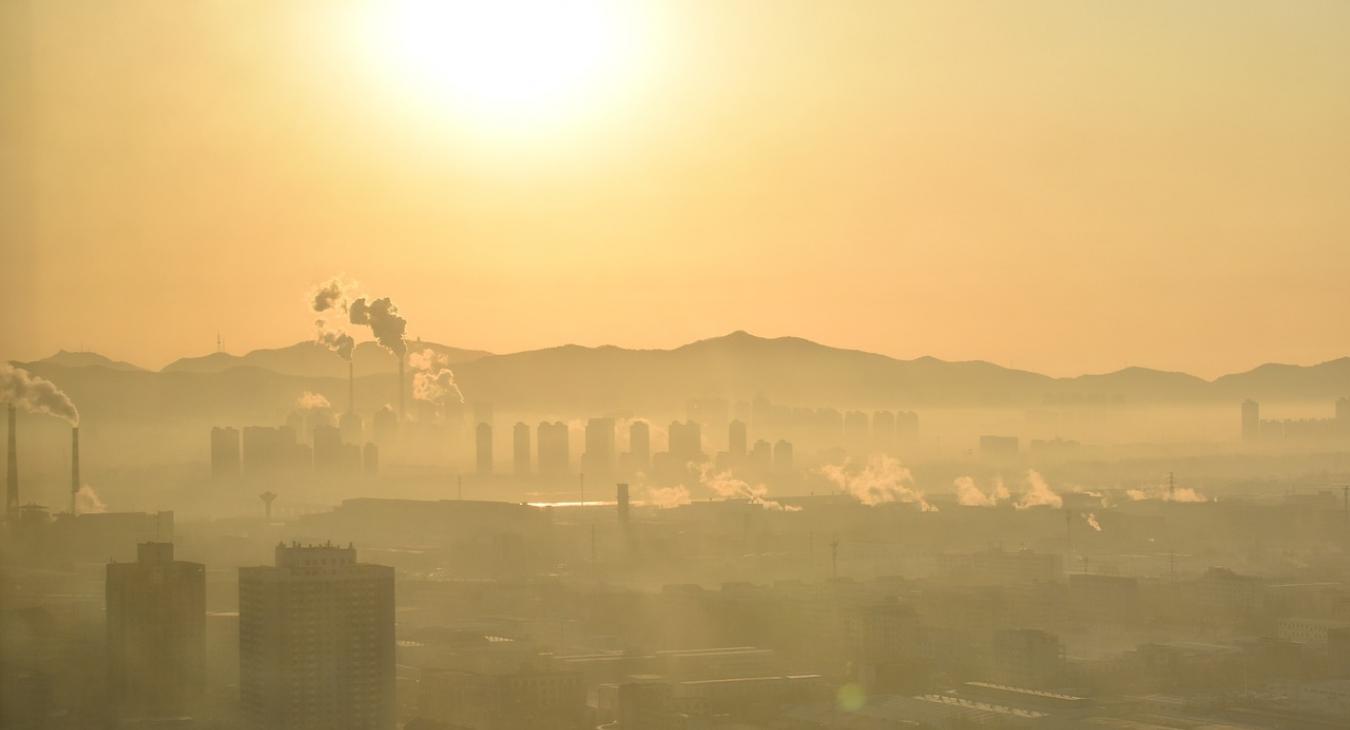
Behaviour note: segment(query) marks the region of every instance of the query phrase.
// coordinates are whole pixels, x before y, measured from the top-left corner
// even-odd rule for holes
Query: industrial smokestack
[[[1066,534],[1066,547],[1065,568],[1067,572],[1069,567],[1068,562],[1071,558],[1072,548],[1072,533],[1073,511],[1065,508]]]
[[[79,426],[74,426],[71,433],[72,437],[71,463],[72,467],[71,486],[71,495],[70,510],[72,515],[76,514],[77,502],[77,496],[81,488],[80,469],[79,442]]]
[[[398,392],[399,414],[399,421],[402,422],[406,421],[405,401],[405,372],[404,355],[398,354]]]
[[[353,361],[349,359],[348,361],[349,369],[349,406],[348,413],[355,413],[354,396],[354,368]]]
[[[6,504],[7,513],[12,517],[16,515],[19,504],[19,492],[17,462],[17,453],[16,418],[17,408],[11,401],[8,405],[7,465],[7,481]]]
[[[616,496],[618,517],[619,522],[621,526],[627,526],[629,518],[630,501],[629,498],[629,484],[625,483],[618,483]]]

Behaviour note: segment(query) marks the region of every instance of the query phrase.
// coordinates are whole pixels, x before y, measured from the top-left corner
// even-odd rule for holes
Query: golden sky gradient
[[[11,0],[0,5],[0,296],[0,355],[21,360],[81,347],[150,366],[213,349],[218,330],[231,351],[288,344],[313,334],[303,299],[306,288],[339,271],[400,305],[412,336],[501,352],[573,342],[662,348],[736,329],[807,338],[904,357],[988,360],[1060,375],[1136,364],[1213,375],[1271,361],[1310,363],[1350,354],[1350,3],[1341,0],[1138,2],[696,2],[598,4],[575,20],[521,11],[467,36],[460,25],[445,34],[473,53],[438,57],[436,14],[410,25],[386,2]],[[533,85],[576,71],[543,94]]]

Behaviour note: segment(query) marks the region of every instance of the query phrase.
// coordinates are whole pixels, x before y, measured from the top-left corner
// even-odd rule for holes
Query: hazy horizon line
[[[1345,359],[1350,355],[1343,355],[1313,362],[1293,362],[1265,360],[1243,368],[1226,370],[1212,375],[1183,370],[1136,364],[1125,364],[1110,370],[1078,372],[1072,374],[1017,366],[1010,360],[1006,362],[987,358],[959,359],[927,354],[908,357],[852,346],[831,344],[799,335],[763,335],[741,328],[672,345],[647,347],[616,344],[612,341],[596,344],[586,344],[576,341],[497,352],[483,348],[448,343],[442,340],[419,337],[406,338],[411,347],[413,343],[432,344],[463,351],[484,353],[483,357],[516,355],[572,347],[594,350],[610,348],[629,351],[670,352],[700,343],[724,339],[743,334],[760,341],[797,340],[827,349],[879,356],[899,362],[912,362],[928,359],[950,364],[983,363],[1007,370],[1028,373],[1058,379],[1067,379],[1114,374],[1129,370],[1144,370],[1161,373],[1179,374],[1211,382],[1225,376],[1245,373],[1266,366],[1275,365],[1309,368]],[[184,359],[198,359],[220,354],[242,358],[257,352],[283,350],[307,343],[320,344],[312,338],[281,344],[259,346],[240,351],[227,348],[200,354],[182,354],[152,368],[134,360],[89,348],[69,349],[61,347],[50,354],[32,359],[4,358],[3,362],[21,364],[46,361],[61,354],[92,354],[150,372],[163,372],[165,368]],[[374,340],[362,340],[357,346],[379,344]]]

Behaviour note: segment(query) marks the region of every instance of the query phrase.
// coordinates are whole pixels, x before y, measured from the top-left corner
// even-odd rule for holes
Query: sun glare
[[[637,33],[629,5],[605,2],[544,2],[524,0],[496,0],[489,2],[404,0],[375,6],[375,53],[382,57],[397,84],[408,94],[474,123],[499,128],[526,128],[559,123],[611,102],[636,61]]]

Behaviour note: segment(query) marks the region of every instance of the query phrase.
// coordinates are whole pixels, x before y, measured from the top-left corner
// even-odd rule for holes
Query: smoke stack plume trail
[[[15,514],[19,504],[19,492],[17,462],[17,437],[16,433],[17,409],[12,402],[7,405],[8,421],[7,444],[7,480],[6,503],[7,513],[11,516]]]
[[[71,426],[77,426],[80,420],[78,411],[69,397],[52,382],[41,377],[35,376],[23,369],[0,363],[0,399],[29,413],[51,415],[66,420]]]
[[[895,502],[916,504],[923,512],[935,512],[939,509],[927,501],[923,492],[916,487],[912,473],[895,458],[882,455],[874,455],[865,464],[856,465],[848,461],[841,465],[824,465],[818,472],[842,491],[850,495],[860,503],[869,506]]]
[[[72,515],[77,514],[77,498],[81,489],[79,442],[79,426],[73,426],[71,432],[71,466],[72,470],[71,475],[71,495],[70,510]]]
[[[464,397],[455,380],[453,372],[448,366],[449,358],[428,348],[411,354],[407,359],[413,370],[413,398],[417,400],[443,405],[448,402],[464,403]]]
[[[791,512],[798,512],[803,509],[797,505],[785,505],[768,497],[767,485],[761,484],[751,484],[734,476],[728,471],[717,471],[708,464],[703,464],[700,468],[700,484],[722,499],[742,499],[768,510]]]
[[[388,297],[369,300],[365,297],[359,297],[352,301],[348,310],[350,323],[360,325],[368,326],[378,343],[398,358],[399,418],[403,421],[406,415],[405,404],[405,369],[404,361],[407,351],[405,336],[407,320],[399,314],[396,306]]]
[[[354,339],[341,327],[333,323],[334,318],[341,322],[350,318],[350,306],[357,283],[344,281],[341,277],[334,277],[327,282],[318,286],[310,295],[310,307],[317,316],[315,323],[317,331],[317,341],[327,347],[349,363],[349,396],[348,411],[354,413],[354,370],[353,365]]]

